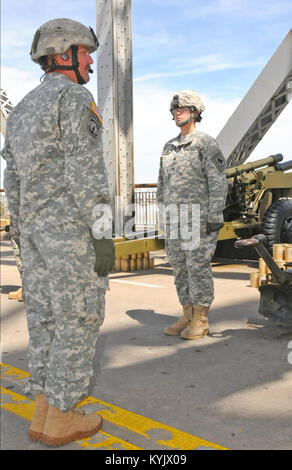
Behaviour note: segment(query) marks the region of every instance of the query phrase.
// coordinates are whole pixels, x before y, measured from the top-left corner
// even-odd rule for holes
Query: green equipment
[[[288,171],[292,169],[292,160],[282,163],[283,155],[277,154],[250,163],[244,164],[225,170],[228,180],[229,185],[226,203],[224,213],[224,223],[231,223],[237,237],[244,238],[250,237],[259,233],[263,233],[266,237],[265,243],[270,253],[274,243],[292,243],[292,172]]]

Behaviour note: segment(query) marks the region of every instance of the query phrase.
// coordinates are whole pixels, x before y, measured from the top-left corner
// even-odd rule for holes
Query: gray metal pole
[[[100,44],[98,51],[98,105],[102,114],[104,125],[103,138],[104,156],[108,171],[112,197],[115,202],[114,215],[115,219],[121,220],[121,214],[126,206],[134,202],[134,170],[133,147],[133,96],[132,73],[132,41],[131,18],[131,0],[96,0],[97,22],[97,34]]]

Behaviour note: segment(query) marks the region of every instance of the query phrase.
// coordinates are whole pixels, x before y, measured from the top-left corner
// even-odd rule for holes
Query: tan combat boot
[[[9,292],[8,297],[8,299],[16,300],[21,301],[23,300],[22,295],[22,288],[20,288],[16,291]]]
[[[208,312],[210,307],[198,305],[193,305],[193,313],[194,317],[187,327],[181,332],[181,337],[187,339],[193,340],[197,340],[204,336],[208,334],[209,330],[208,316]]]
[[[165,334],[175,336],[179,336],[181,332],[185,329],[192,319],[193,317],[192,311],[193,305],[190,303],[183,305],[183,316],[180,317],[177,321],[177,322],[169,326],[164,330]]]
[[[28,434],[31,439],[38,441],[41,439],[47,416],[48,409],[48,405],[46,401],[45,394],[39,394],[35,396],[35,408],[33,416]]]
[[[67,444],[76,440],[89,437],[97,433],[101,429],[103,420],[101,416],[95,413],[92,413],[85,415],[83,411],[75,408],[69,411],[65,412],[60,411],[59,409],[53,406],[49,405],[47,417],[41,440],[41,442],[49,446],[59,446]]]

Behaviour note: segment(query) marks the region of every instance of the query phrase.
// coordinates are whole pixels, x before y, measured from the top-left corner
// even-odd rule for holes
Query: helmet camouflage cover
[[[170,106],[170,111],[172,112],[174,108],[181,107],[192,107],[196,108],[199,112],[200,113],[204,111],[205,109],[204,105],[200,97],[195,91],[191,90],[182,90],[174,95],[172,98]]]
[[[39,63],[39,59],[44,56],[57,54],[66,52],[72,45],[83,45],[88,48],[90,54],[97,50],[98,46],[98,41],[92,28],[88,28],[79,22],[65,18],[57,18],[49,21],[45,23],[36,31],[31,48],[31,58],[34,62]]]

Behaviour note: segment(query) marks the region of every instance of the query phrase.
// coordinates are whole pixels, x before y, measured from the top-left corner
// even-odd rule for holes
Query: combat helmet
[[[195,91],[191,90],[182,90],[175,94],[172,98],[170,105],[170,112],[172,113],[175,108],[182,107],[186,107],[190,108],[191,115],[189,119],[180,125],[181,126],[189,122],[194,118],[196,122],[200,122],[202,119],[201,113],[205,110],[205,107],[200,96]],[[199,113],[197,117],[195,115],[195,110]]]
[[[91,27],[89,28],[78,22],[67,18],[57,18],[44,23],[35,33],[31,48],[30,54],[32,60],[40,65],[43,70],[47,70],[48,66],[50,71],[59,70],[74,70],[79,84],[84,84],[85,82],[79,72],[78,67],[77,55],[78,45],[83,45],[88,48],[90,54],[96,51],[99,45],[96,35]],[[53,58],[57,54],[65,54],[64,57],[66,61],[66,52],[70,47],[72,50],[72,66],[60,66],[53,61],[50,67],[47,63],[47,56],[52,54]]]

